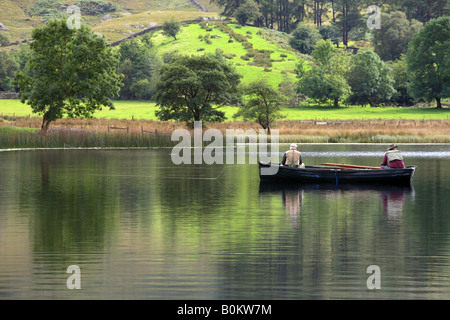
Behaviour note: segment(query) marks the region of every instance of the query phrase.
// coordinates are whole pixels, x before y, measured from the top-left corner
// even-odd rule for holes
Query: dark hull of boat
[[[402,169],[389,169],[385,170],[377,169],[367,169],[331,168],[320,168],[312,166],[307,166],[304,168],[294,168],[283,166],[279,166],[279,164],[272,164],[259,162],[259,173],[261,181],[308,183],[383,183],[405,185],[411,185],[416,168],[416,166],[412,166]],[[267,175],[261,172],[262,168],[270,168],[271,166],[275,167],[271,171],[277,173]]]

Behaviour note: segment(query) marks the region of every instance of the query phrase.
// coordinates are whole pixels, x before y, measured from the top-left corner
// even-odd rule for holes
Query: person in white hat
[[[404,165],[403,157],[401,153],[398,149],[397,145],[393,144],[391,144],[388,148],[383,160],[383,161],[380,166],[381,169],[401,168],[405,168],[405,163]]]
[[[281,165],[293,167],[297,167],[296,168],[300,167],[304,168],[304,165],[302,161],[302,157],[301,153],[296,149],[298,148],[297,144],[293,143],[290,146],[290,150],[284,153]]]

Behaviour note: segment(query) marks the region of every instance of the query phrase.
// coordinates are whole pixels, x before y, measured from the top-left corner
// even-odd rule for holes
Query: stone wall
[[[0,99],[18,99],[18,93],[12,92],[6,92],[0,91]]]

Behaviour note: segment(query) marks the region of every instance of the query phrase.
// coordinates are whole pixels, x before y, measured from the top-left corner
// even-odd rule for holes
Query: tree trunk
[[[41,134],[46,134],[47,132],[51,121],[47,119],[46,118],[44,114],[43,120],[40,131]]]
[[[441,109],[442,108],[441,99],[442,98],[436,98],[437,105],[437,109]]]
[[[334,4],[334,0],[331,1],[332,5],[332,13],[333,17],[332,19],[333,23],[336,23],[335,14]]]
[[[339,98],[335,98],[334,101],[334,107],[337,108],[339,107]]]

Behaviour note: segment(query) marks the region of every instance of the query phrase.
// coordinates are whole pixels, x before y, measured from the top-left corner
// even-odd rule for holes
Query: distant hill
[[[209,0],[167,0],[163,1],[151,0],[115,0],[110,2],[120,5],[118,11],[93,15],[82,15],[83,22],[90,24],[94,31],[104,35],[110,43],[117,42],[147,32],[150,27],[162,25],[165,20],[175,19],[181,21],[200,19],[197,23],[184,24],[177,40],[164,36],[161,31],[155,31],[152,38],[159,53],[163,54],[170,51],[176,51],[188,54],[194,54],[207,52],[215,53],[219,50],[225,57],[236,66],[237,71],[244,76],[243,82],[247,83],[261,77],[266,78],[272,85],[276,86],[284,80],[296,78],[294,73],[296,62],[301,56],[288,45],[289,35],[273,30],[229,24],[225,27],[215,23],[220,17],[219,8],[212,6]],[[12,42],[19,42],[30,39],[32,28],[45,22],[43,17],[30,15],[33,4],[38,0],[2,0],[2,10],[0,14],[0,22],[8,29],[6,33]],[[64,11],[64,6],[75,4],[77,0],[61,1],[62,5],[59,10]],[[6,48],[12,49],[14,45]]]
[[[102,32],[113,41],[125,37],[133,32],[138,32],[140,28],[133,28],[139,23],[135,23],[131,27],[132,22],[138,22],[147,23],[143,26],[148,26],[149,23],[156,24],[161,23],[169,16],[181,21],[198,18],[200,16],[207,16],[216,15],[219,10],[216,6],[210,4],[208,0],[112,0],[108,2],[117,4],[121,10],[113,13],[94,15],[82,15],[83,22],[88,24],[97,29],[98,32]],[[33,28],[45,22],[45,18],[33,15],[32,10],[33,4],[39,0],[1,0],[0,21],[7,31],[0,31],[5,33],[13,43],[20,42],[29,39]],[[64,7],[74,4],[79,0],[60,0],[61,5],[59,11],[64,12]]]

